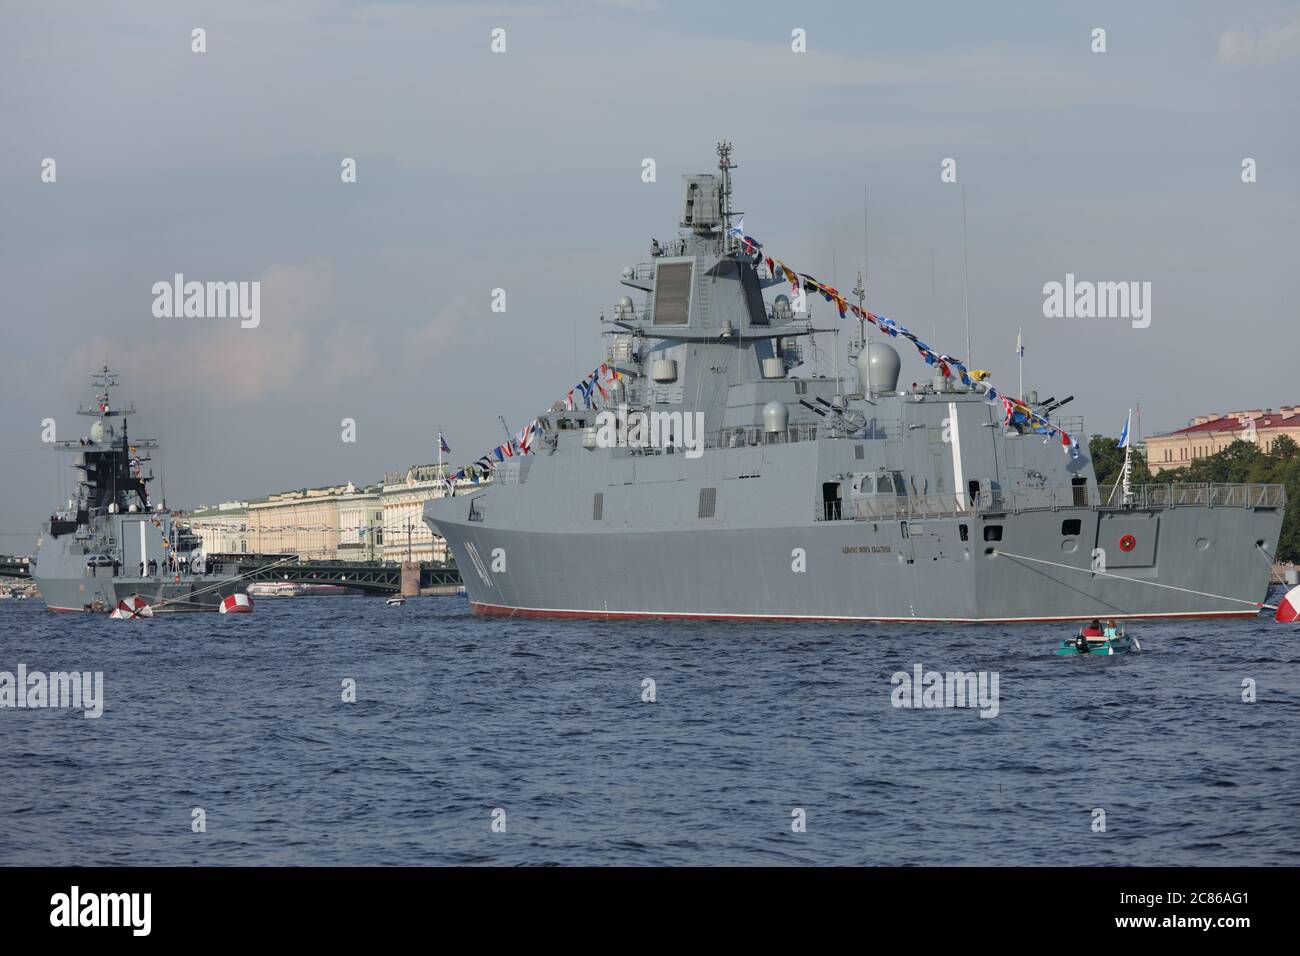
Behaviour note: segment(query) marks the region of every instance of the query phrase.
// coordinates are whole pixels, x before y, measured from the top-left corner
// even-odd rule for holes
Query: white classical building
[[[450,556],[443,538],[433,535],[423,520],[423,506],[426,501],[445,497],[447,490],[443,477],[450,471],[447,465],[426,464],[412,466],[405,471],[386,474],[382,485],[383,535],[382,560],[399,562],[407,560],[445,563]]]
[[[384,518],[380,484],[358,489],[349,484],[348,489],[338,497],[339,514],[337,556],[339,560],[356,561],[376,561],[383,559],[384,531]]]
[[[248,503],[244,501],[232,501],[213,506],[203,505],[188,514],[187,519],[192,531],[200,538],[204,555],[250,553],[252,536],[250,532],[248,520]]]

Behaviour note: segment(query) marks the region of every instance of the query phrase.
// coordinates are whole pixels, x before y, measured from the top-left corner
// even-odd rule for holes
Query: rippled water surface
[[[1138,624],[1142,655],[1056,659],[1050,652],[1066,629],[1049,625],[960,627],[483,620],[471,616],[464,598],[420,598],[394,609],[373,598],[263,599],[252,616],[185,615],[135,622],[48,613],[37,600],[0,605],[0,669],[103,671],[107,708],[97,721],[71,711],[0,709],[0,752],[6,789],[0,801],[0,864],[547,864],[1300,864],[1300,630],[1265,621]],[[891,673],[924,669],[998,672],[999,714],[987,720],[971,709],[897,709],[891,705]],[[1257,682],[1258,703],[1241,702],[1245,678]],[[206,810],[207,832],[190,830],[195,807]],[[356,679],[357,703],[341,700],[344,679]],[[807,832],[791,832],[795,807],[806,812]],[[1105,809],[1106,832],[1092,832],[1094,807]],[[490,830],[495,808],[505,810],[505,833]],[[656,703],[641,701],[645,678],[655,681]]]

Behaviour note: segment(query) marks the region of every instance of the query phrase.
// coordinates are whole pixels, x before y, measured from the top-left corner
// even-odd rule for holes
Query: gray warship
[[[625,268],[621,282],[643,298],[622,297],[605,325],[605,360],[617,373],[603,411],[557,404],[537,420],[539,436],[528,453],[498,463],[491,483],[426,503],[423,520],[451,547],[475,613],[509,616],[967,622],[1057,621],[1093,618],[1251,617],[1265,599],[1286,500],[1281,485],[1155,484],[1098,487],[1081,420],[1060,417],[1061,401],[1021,398],[1052,430],[1009,420],[983,383],[939,373],[917,358],[919,382],[900,388],[901,355],[885,341],[866,341],[865,328],[845,349],[849,374],[816,375],[803,360],[811,335],[824,332],[784,294],[769,303],[762,292],[787,280],[761,262],[732,226],[730,145],[721,143],[718,174],[685,175],[679,239],[651,245],[650,263]],[[653,413],[669,441],[649,442],[626,426]],[[692,451],[681,439],[694,415],[703,426]],[[608,440],[611,413],[629,441]],[[1072,450],[1053,437],[1058,428],[1078,436]]]
[[[110,612],[123,600],[138,595],[157,613],[218,610],[223,597],[246,590],[237,578],[206,567],[198,540],[175,522],[165,505],[152,503],[148,487],[153,478],[150,451],[159,447],[157,439],[129,437],[127,417],[135,413],[134,406],[114,407],[110,391],[118,385],[115,374],[106,366],[92,376],[96,390],[94,404],[80,407],[77,414],[95,419],[85,438],[54,443],[56,448],[74,453],[73,464],[77,482],[76,496],[44,523],[31,567],[33,577],[48,608],[53,611]]]

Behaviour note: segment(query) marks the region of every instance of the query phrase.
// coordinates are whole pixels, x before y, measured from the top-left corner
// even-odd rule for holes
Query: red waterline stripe
[[[1005,618],[954,618],[787,615],[762,615],[703,613],[610,611],[521,608],[471,602],[471,607],[475,614],[482,616],[522,617],[531,618],[616,619],[640,620],[669,619],[723,621],[828,622],[932,623],[986,623],[1078,622],[1098,615]],[[1109,619],[1126,619],[1190,618],[1195,619],[1252,617],[1259,615],[1257,610],[1227,612],[1187,612],[1160,614],[1122,614],[1108,613],[1099,616]]]

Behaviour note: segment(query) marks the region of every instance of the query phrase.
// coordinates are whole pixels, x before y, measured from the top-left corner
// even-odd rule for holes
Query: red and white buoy
[[[137,594],[120,600],[109,616],[113,619],[128,619],[149,618],[153,616],[153,609],[144,598]]]
[[[253,602],[247,593],[236,593],[225,597],[222,601],[219,609],[221,614],[238,613],[253,613]]]
[[[1290,589],[1279,603],[1276,611],[1275,620],[1282,623],[1290,623],[1300,620],[1300,585]]]

